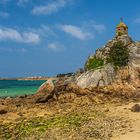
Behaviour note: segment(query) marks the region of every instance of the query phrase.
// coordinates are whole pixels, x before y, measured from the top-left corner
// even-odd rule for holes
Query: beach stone
[[[0,105],[0,115],[2,115],[8,113],[9,109],[10,109],[9,106],[5,105]]]
[[[0,110],[0,115],[5,114],[9,111],[2,109],[0,109]]]
[[[140,112],[140,105],[139,104],[135,104],[131,109],[132,112]]]

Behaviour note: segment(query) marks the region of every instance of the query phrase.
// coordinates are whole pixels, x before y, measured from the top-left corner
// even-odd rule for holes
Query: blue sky
[[[35,76],[51,76],[55,75],[59,73],[64,73],[76,71],[79,68],[83,67],[86,60],[89,55],[93,53],[98,48],[103,46],[106,42],[114,37],[115,33],[115,26],[120,22],[120,17],[124,17],[124,22],[128,25],[129,29],[129,33],[132,38],[137,41],[140,40],[140,0],[0,0],[0,77],[12,77]]]

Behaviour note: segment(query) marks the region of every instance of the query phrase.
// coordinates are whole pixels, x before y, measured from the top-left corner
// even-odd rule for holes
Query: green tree
[[[104,65],[104,60],[103,60],[100,58],[92,57],[94,58],[89,58],[88,62],[87,63],[85,69],[86,67],[86,71],[87,70],[95,69]]]
[[[109,54],[108,62],[113,64],[114,66],[118,67],[127,66],[129,61],[129,51],[127,47],[125,46],[124,45],[122,41],[117,41],[119,42],[114,43],[113,47],[111,47]]]

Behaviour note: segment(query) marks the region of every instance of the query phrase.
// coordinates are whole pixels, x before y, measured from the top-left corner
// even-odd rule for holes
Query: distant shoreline
[[[23,78],[0,78],[0,80],[22,80],[20,81],[25,80],[33,80],[31,81],[36,80],[57,80],[59,78],[55,77],[27,77]]]

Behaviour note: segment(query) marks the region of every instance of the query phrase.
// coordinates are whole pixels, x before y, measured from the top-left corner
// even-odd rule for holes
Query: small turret
[[[124,23],[122,17],[121,20],[119,24],[116,28],[116,37],[123,35],[128,35],[128,26]]]

